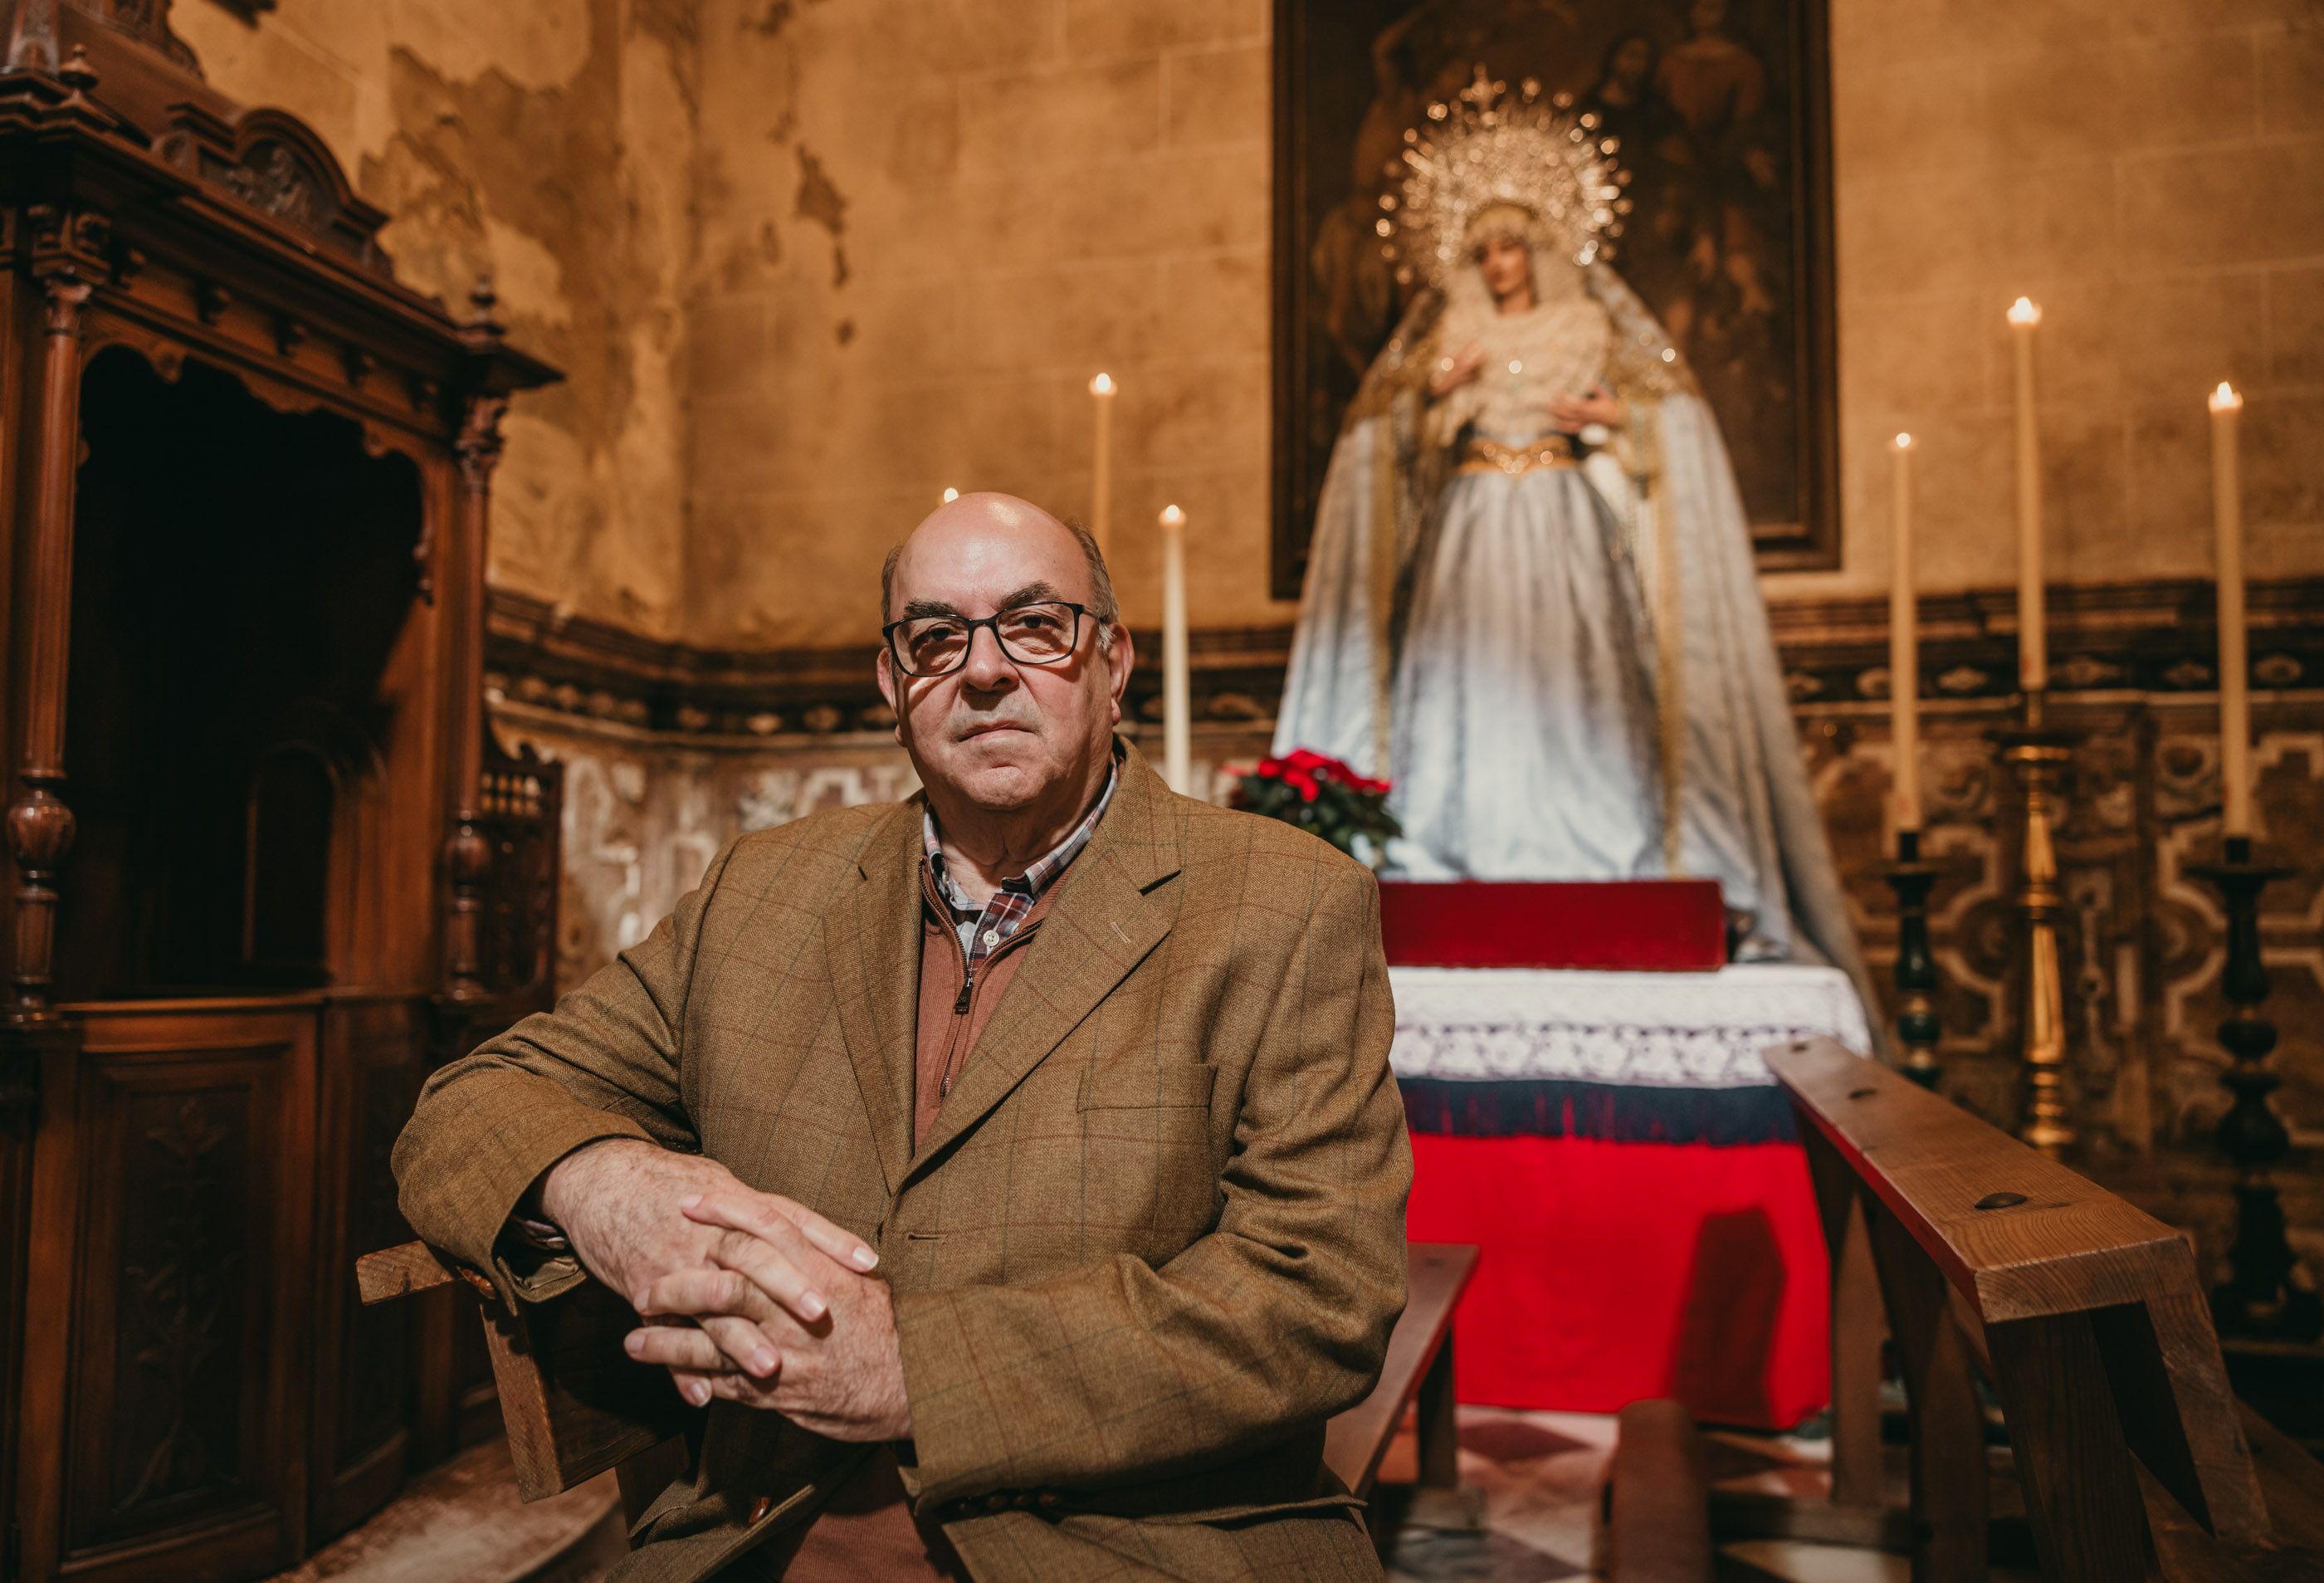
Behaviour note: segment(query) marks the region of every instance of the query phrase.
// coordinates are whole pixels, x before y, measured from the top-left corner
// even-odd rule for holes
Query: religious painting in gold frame
[[[1298,597],[1318,495],[1345,407],[1405,305],[1375,229],[1406,128],[1469,83],[1479,65],[1512,84],[1530,78],[1601,116],[1628,172],[1633,208],[1610,260],[1683,348],[1723,429],[1762,569],[1835,568],[1840,554],[1826,0],[1276,0],[1273,594]]]

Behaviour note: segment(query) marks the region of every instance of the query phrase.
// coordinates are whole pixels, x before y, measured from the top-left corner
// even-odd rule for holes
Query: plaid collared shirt
[[[1022,875],[1006,879],[981,910],[967,901],[949,875],[932,808],[924,809],[923,829],[926,856],[939,894],[944,898],[964,949],[966,982],[973,983],[980,967],[991,952],[1016,932],[1043,894],[1065,872],[1087,846],[1113,794],[1119,779],[1119,761],[1110,770],[1107,782],[1087,816],[1056,846],[1029,865]]]

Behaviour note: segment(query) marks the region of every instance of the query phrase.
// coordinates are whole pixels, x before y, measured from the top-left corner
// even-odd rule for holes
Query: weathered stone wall
[[[1075,512],[1089,509],[1087,377],[1102,366],[1124,379],[1116,514],[1122,586],[1134,617],[1152,620],[1151,511],[1172,495],[1195,514],[1194,606],[1198,625],[1281,619],[1266,596],[1268,51],[1266,0],[706,0],[703,343],[696,448],[696,626],[715,642],[855,640],[871,627],[861,595],[884,546],[948,485],[1010,487]],[[1889,436],[1918,434],[1924,582],[1932,590],[2007,584],[2011,577],[2010,365],[2003,309],[2021,292],[2041,300],[2043,413],[2054,577],[2064,581],[2204,573],[2209,566],[2207,389],[2230,377],[2250,398],[2244,426],[2255,576],[2324,569],[2324,17],[2310,0],[1832,1],[1845,545],[1840,571],[1771,579],[1777,598],[1870,590],[1887,578]]]
[[[866,594],[884,549],[949,486],[1006,487],[1084,515],[1091,509],[1089,375],[1102,366],[1120,379],[1113,507],[1120,586],[1134,621],[1158,615],[1150,521],[1167,498],[1194,514],[1193,608],[1204,626],[1285,620],[1268,593],[1268,0],[285,0],[254,30],[204,0],[182,0],[176,20],[223,88],[311,117],[396,223],[388,234],[407,277],[456,299],[489,265],[519,334],[573,375],[513,419],[493,573],[500,582],[650,633],[717,644],[853,643],[874,625]],[[2042,382],[2054,576],[2066,581],[2200,574],[2209,568],[2207,388],[2223,376],[2243,387],[2254,575],[2324,570],[2324,19],[2311,0],[1832,0],[1845,563],[1840,571],[1772,578],[1776,598],[1867,591],[1886,579],[1888,436],[1919,435],[1924,582],[1932,591],[2006,584],[2010,563],[2009,348],[2001,310],[2021,292],[2043,301]]]
[[[1888,574],[1888,440],[1901,429],[1918,437],[1923,581],[1945,589],[2008,583],[2012,541],[2011,355],[2003,311],[2022,292],[2042,303],[2040,379],[2053,577],[2066,581],[2209,574],[2211,563],[2208,390],[2225,378],[2244,391],[2248,563],[2255,575],[2306,575],[2324,566],[2324,11],[2309,0],[1832,0],[1845,565],[1836,576],[1772,579],[1774,595],[1884,585]]]
[[[364,195],[394,216],[383,238],[403,282],[462,310],[477,275],[490,272],[515,340],[566,370],[567,383],[519,402],[507,422],[507,453],[497,480],[492,579],[634,629],[667,635],[681,620],[687,559],[684,420],[699,49],[694,0],[283,0],[254,28],[205,0],[183,0],[172,16],[215,85],[248,105],[287,107],[318,127]]]
[[[1091,512],[1091,375],[1103,368],[1119,379],[1113,510],[1118,581],[1133,621],[1159,617],[1154,515],[1173,499],[1191,514],[1191,604],[1207,625],[1286,619],[1290,609],[1267,598],[1268,126],[1267,0],[704,0],[703,289],[696,300],[696,567],[690,611],[696,640],[721,643],[852,642],[872,632],[881,556],[949,487],[1001,487],[1083,516]]]

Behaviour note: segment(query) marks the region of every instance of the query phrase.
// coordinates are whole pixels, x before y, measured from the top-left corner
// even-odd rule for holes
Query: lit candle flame
[[[2243,403],[2243,399],[2228,382],[2222,381],[2209,398],[2209,408],[2214,413],[2239,411]]]
[[[959,497],[959,491],[953,487],[946,487],[943,492],[943,501],[948,504],[956,501]]]
[[[1183,527],[1186,519],[1185,513],[1174,504],[1165,507],[1158,517],[1162,526],[1167,529],[1177,529]]]
[[[1901,451],[1912,449],[1914,443],[1914,438],[1909,432],[1900,432],[1895,437],[1894,445],[1896,449]]]
[[[1113,394],[1116,388],[1115,384],[1109,374],[1101,372],[1091,381],[1090,389],[1093,394],[1101,397],[1106,397]]]
[[[2020,296],[2007,311],[2007,319],[2013,326],[2030,327],[2039,324],[2042,317],[2042,310],[2027,297]]]

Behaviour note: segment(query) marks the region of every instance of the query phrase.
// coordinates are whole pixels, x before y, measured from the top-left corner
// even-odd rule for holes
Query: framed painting
[[[1762,569],[1829,568],[1838,565],[1838,481],[1826,3],[1813,0],[1276,0],[1273,594],[1298,597],[1315,506],[1344,410],[1404,306],[1374,228],[1406,129],[1470,81],[1479,65],[1510,83],[1530,78],[1601,116],[1629,175],[1633,208],[1610,259],[1688,356],[1730,449]]]

